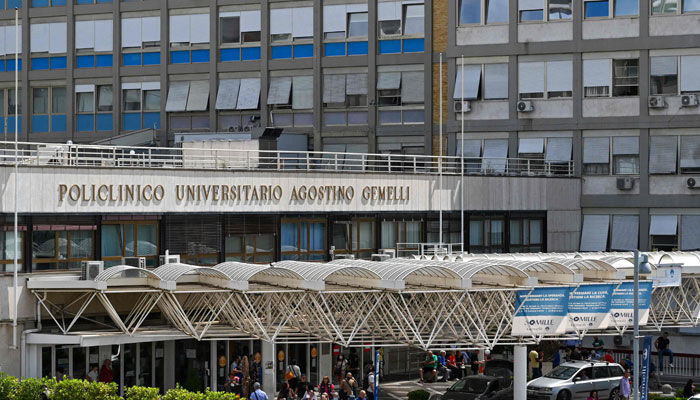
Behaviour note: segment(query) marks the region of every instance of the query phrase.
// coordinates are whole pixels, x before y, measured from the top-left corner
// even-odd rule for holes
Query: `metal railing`
[[[570,177],[574,175],[574,161],[550,162],[539,159],[509,158],[493,158],[465,159],[463,164],[460,157],[449,156],[441,157],[421,155],[378,154],[323,152],[306,152],[215,149],[180,147],[176,148],[90,145],[20,142],[19,147],[19,163],[24,166],[58,166],[81,167],[190,169],[230,170],[327,171],[370,172],[400,174],[438,174],[441,168],[444,175],[460,175],[461,171],[466,175],[511,176],[547,176]],[[14,164],[15,160],[14,143],[0,141],[0,165]]]

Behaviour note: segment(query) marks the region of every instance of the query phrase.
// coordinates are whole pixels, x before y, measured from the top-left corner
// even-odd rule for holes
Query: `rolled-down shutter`
[[[613,137],[613,155],[639,155],[639,137],[633,136],[628,137]]]
[[[219,86],[217,94],[216,109],[219,110],[235,110],[238,98],[239,89],[240,85],[240,79],[224,79],[219,82]]]
[[[424,72],[420,71],[421,72],[402,72],[402,80],[401,91],[402,103],[424,103]]]
[[[545,62],[521,62],[518,66],[518,81],[519,93],[543,93],[544,90]]]
[[[313,76],[293,76],[292,95],[292,109],[313,109]]]
[[[597,59],[593,60],[583,60],[583,74],[584,72],[583,83],[583,87],[597,87],[604,86],[609,87],[611,84],[612,75],[611,74],[611,69],[612,59]]]
[[[463,147],[464,158],[479,158],[481,155],[481,139],[466,139],[462,141],[458,139],[457,142],[456,156],[462,156],[462,147]]]
[[[680,168],[700,168],[700,136],[681,136],[681,147]]]
[[[671,174],[676,173],[677,147],[677,136],[652,136],[650,139],[649,173],[656,174]]]
[[[188,96],[190,85],[190,81],[178,81],[170,83],[166,104],[166,112],[181,112],[186,110]]]
[[[342,74],[338,74],[336,75],[324,75],[323,92],[323,103],[345,103],[346,87],[346,76]]]
[[[346,75],[346,95],[367,95],[368,91],[367,87],[368,85],[367,76],[366,72],[361,74],[350,74]]]
[[[611,237],[611,244],[610,249],[613,251],[631,251],[638,248],[639,226],[639,216],[635,215],[613,215],[613,221]]]
[[[608,215],[584,215],[580,246],[580,251],[606,251],[609,228],[609,221],[610,219]]]
[[[700,250],[700,215],[683,215],[681,218],[681,251]]]
[[[551,162],[566,162],[571,161],[572,149],[572,138],[548,138],[547,141],[545,160]]]
[[[377,85],[377,90],[395,90],[400,88],[401,80],[401,72],[381,72],[378,74]]]
[[[544,138],[520,138],[519,141],[518,154],[540,154],[544,152]]]
[[[217,216],[170,216],[166,217],[166,243],[167,249],[170,253],[179,254],[208,254],[219,253],[221,250],[221,230],[219,220]]]
[[[508,139],[488,139],[484,141],[482,168],[483,170],[495,173],[503,173],[505,172],[508,149]]]
[[[676,215],[651,215],[650,222],[649,235],[677,235],[677,225],[678,219]]]
[[[610,139],[606,137],[583,138],[583,162],[586,164],[605,164],[609,163],[609,155]]]

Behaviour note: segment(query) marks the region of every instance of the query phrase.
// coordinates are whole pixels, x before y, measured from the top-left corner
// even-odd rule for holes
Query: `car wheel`
[[[616,388],[611,391],[610,400],[620,400],[620,393],[619,388]]]
[[[571,394],[570,392],[566,390],[563,390],[557,394],[557,400],[571,400]]]

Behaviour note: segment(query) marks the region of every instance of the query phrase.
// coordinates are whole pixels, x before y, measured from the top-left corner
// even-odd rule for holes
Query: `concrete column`
[[[268,394],[268,397],[274,397],[276,390],[276,361],[275,344],[272,342],[263,341],[261,341],[262,353],[262,359],[263,375],[261,385],[262,390]]]
[[[527,378],[527,349],[526,345],[514,345],[514,374],[513,378],[514,392],[513,400],[526,400],[527,396],[526,394]]]
[[[210,350],[210,360],[208,369],[209,371],[209,375],[210,379],[209,386],[212,391],[217,391],[217,366],[218,368],[217,361],[217,341],[212,339]]]
[[[167,390],[175,387],[175,379],[174,375],[175,361],[175,341],[165,341],[164,344],[164,390],[167,391]]]
[[[319,378],[328,375],[332,382],[333,378],[333,364],[332,345],[329,343],[319,343]]]

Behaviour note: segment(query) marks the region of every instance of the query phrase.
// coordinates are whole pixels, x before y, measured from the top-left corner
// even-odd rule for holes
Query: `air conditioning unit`
[[[81,273],[80,280],[94,280],[104,269],[104,261],[81,261]]]
[[[614,336],[614,345],[617,347],[630,347],[632,343],[631,344],[632,341],[631,336],[627,335],[622,335],[618,336]]]
[[[396,250],[394,249],[379,249],[379,253],[382,254],[386,254],[390,256],[390,258],[396,258]]]
[[[456,100],[454,103],[454,111],[459,113],[462,112],[467,112],[471,111],[470,102],[465,100],[464,101]]]
[[[353,254],[336,254],[335,257],[336,260],[341,259],[346,259],[353,260],[355,259],[355,255]]]
[[[391,258],[389,254],[372,254],[371,259],[371,261],[376,261],[380,262],[389,260]]]
[[[696,178],[690,177],[686,180],[686,184],[688,188],[693,189],[700,189],[700,183]]]
[[[650,96],[648,99],[648,107],[651,108],[665,108],[666,106],[665,98],[662,96]]]
[[[530,112],[534,111],[534,105],[532,101],[518,101],[517,104],[517,111],[520,112]]]
[[[620,190],[631,190],[634,186],[634,179],[630,177],[626,177],[622,178],[617,178],[617,189]]]
[[[122,265],[125,265],[143,269],[147,268],[146,267],[146,258],[144,257],[122,257]]]
[[[695,107],[699,105],[698,96],[694,94],[688,94],[686,95],[682,95],[681,98],[681,106],[684,107]]]
[[[170,255],[160,255],[159,258],[159,266],[161,266],[165,264],[174,263],[180,263],[180,255],[172,255],[168,254]]]

